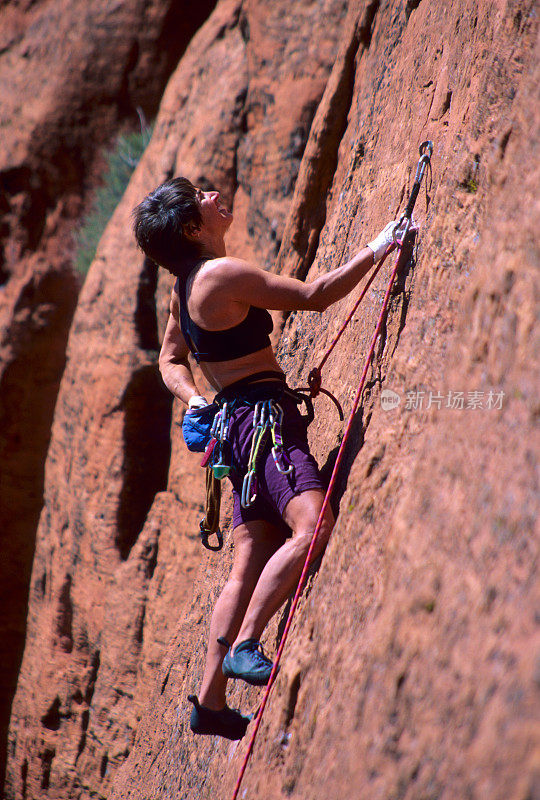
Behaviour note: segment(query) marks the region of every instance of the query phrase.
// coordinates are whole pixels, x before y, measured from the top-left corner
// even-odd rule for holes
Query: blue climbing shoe
[[[191,731],[196,734],[203,735],[217,735],[232,740],[239,740],[245,735],[247,726],[251,720],[251,716],[243,716],[240,712],[230,708],[226,704],[224,709],[218,711],[206,708],[199,703],[198,698],[194,695],[189,695],[187,699],[192,702],[194,707],[191,712],[190,725]]]
[[[273,666],[272,661],[266,657],[259,641],[255,639],[247,639],[236,646],[233,652],[229,649],[223,661],[222,672],[226,677],[242,679],[251,685],[260,686],[268,683]],[[220,636],[218,642],[229,647],[228,642]]]

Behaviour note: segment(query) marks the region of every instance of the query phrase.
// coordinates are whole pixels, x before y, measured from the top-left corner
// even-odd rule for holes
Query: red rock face
[[[303,595],[240,796],[274,798],[531,798],[538,793],[538,640],[534,469],[537,414],[533,278],[538,262],[538,26],[533,3],[374,3],[348,9],[336,2],[292,4],[224,1],[188,48],[162,99],[154,137],[101,243],[76,311],[46,467],[45,504],[37,535],[26,649],[11,724],[7,797],[226,798],[231,795],[247,744],[191,736],[186,696],[201,680],[210,612],[231,566],[230,537],[221,557],[200,552],[195,536],[203,490],[197,458],[186,455],[178,435],[179,409],[171,407],[156,378],[155,355],[171,282],[161,275],[154,312],[155,274],[136,252],[128,224],[131,209],[147,190],[173,173],[218,186],[237,212],[229,249],[269,267],[279,247],[275,269],[310,279],[348,259],[404,207],[422,139],[435,141],[429,205],[422,191],[416,213],[421,229],[415,263],[400,277],[377,348],[338,484],[339,519],[323,560]],[[324,384],[350,409],[390,271],[384,268],[325,368]],[[303,384],[358,294],[354,293],[322,314],[290,314],[278,350],[292,385]],[[343,432],[332,405],[320,397],[310,435],[315,455],[323,465]],[[231,685],[229,703],[248,712],[258,708],[260,689]],[[283,619],[278,614],[265,633],[264,645],[274,652]],[[380,403],[384,388],[400,394],[400,405],[387,412]],[[462,391],[464,408],[446,407]],[[231,521],[227,498],[221,519]]]
[[[420,4],[405,11],[398,3],[343,29],[342,49],[312,125],[283,239],[279,268],[313,277],[348,257],[403,207],[417,158],[416,144],[429,137],[435,141],[430,205],[421,197],[416,208],[422,231],[415,265],[398,285],[378,347],[339,487],[340,516],[327,552],[302,601],[240,796],[277,798],[404,797],[535,797],[538,792],[538,644],[534,455],[537,373],[532,357],[537,342],[532,323],[532,272],[538,265],[537,212],[532,206],[538,185],[538,60],[536,20],[531,5]],[[230,797],[247,745],[191,737],[185,695],[196,687],[202,673],[208,618],[200,609],[209,607],[229,568],[217,571],[203,564],[195,586],[195,599],[166,654],[151,704],[139,727],[133,752],[119,771],[111,798]],[[353,301],[352,296],[320,316],[307,313],[290,316],[280,344],[281,359],[293,383],[303,383]],[[389,273],[380,276],[325,370],[325,382],[349,408]],[[312,431],[312,446],[323,464],[339,437],[339,422],[323,397]],[[229,703],[246,711],[257,709],[261,690],[231,685]],[[398,392],[399,408],[385,412],[380,403],[382,388]],[[266,631],[265,646],[275,649],[280,618]],[[340,118],[328,110],[348,95],[350,106]],[[465,408],[445,408],[461,391]],[[317,169],[329,162],[336,164],[328,180]],[[504,393],[500,410],[490,402],[490,393]]]
[[[3,218],[0,227],[0,528],[4,534],[0,578],[2,607],[7,609],[0,622],[4,654],[0,662],[0,781],[3,781],[8,719],[24,645],[29,581],[38,520],[43,503],[44,465],[58,389],[66,359],[66,344],[81,282],[72,269],[73,234],[89,191],[99,174],[99,150],[121,126],[135,126],[139,106],[150,116],[154,114],[165,83],[192,34],[214,3],[184,4],[161,2],[142,5],[101,3],[55,2],[5,3],[0,12],[0,212]]]

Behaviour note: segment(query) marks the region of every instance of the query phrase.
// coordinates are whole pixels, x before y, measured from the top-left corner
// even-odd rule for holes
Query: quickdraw
[[[401,247],[404,243],[412,221],[412,215],[426,169],[429,171],[430,183],[429,190],[426,183],[426,199],[432,182],[431,159],[433,152],[433,142],[429,140],[422,142],[419,148],[420,158],[418,162],[415,177],[407,206],[400,219],[394,233],[394,242],[396,246]]]
[[[281,432],[283,416],[283,409],[275,400],[270,400],[270,427],[273,445],[271,451],[277,470],[282,474],[288,475],[294,471],[294,466],[285,450]],[[288,460],[288,464],[284,463]]]
[[[256,470],[257,460],[261,446],[267,434],[267,402],[261,401],[256,403],[253,416],[253,429],[250,454],[248,464],[248,471],[244,477],[241,496],[241,503],[242,507],[246,508],[252,505],[256,497],[257,491],[257,481]]]
[[[221,498],[221,486],[219,482],[215,477],[212,469],[207,467],[206,472],[206,509],[204,518],[200,521],[199,530],[202,544],[207,549],[213,551],[218,551],[222,549],[223,545],[223,535],[219,527],[219,522]],[[215,534],[217,540],[217,544],[213,545],[209,543],[209,537]]]
[[[285,451],[281,431],[283,415],[283,410],[277,401],[272,399],[262,401],[258,401],[255,405],[253,417],[253,432],[247,473],[244,477],[241,496],[241,506],[247,508],[253,504],[257,495],[257,464],[259,456],[263,449],[269,432],[271,433],[272,445],[271,451],[277,470],[283,474],[289,474],[293,471],[294,467]]]
[[[427,139],[419,147],[420,158],[418,162],[415,177],[407,206],[398,222],[394,232],[394,243],[390,245],[385,254],[376,266],[365,285],[357,301],[324,355],[319,365],[313,368],[308,375],[308,387],[302,387],[297,391],[309,391],[313,399],[321,393],[326,395],[336,406],[341,422],[344,418],[342,407],[336,397],[329,391],[322,387],[322,369],[332,351],[348,326],[358,308],[384,263],[387,257],[396,247],[400,248],[405,244],[412,222],[412,214],[426,169],[429,171],[430,187],[432,178],[431,165],[431,159],[433,151],[433,142]],[[426,199],[427,197],[428,187],[426,183]]]
[[[228,442],[229,423],[228,410],[228,403],[225,402],[215,417],[211,432],[212,437],[208,447],[211,446],[212,468],[214,476],[217,480],[221,480],[229,474],[231,468],[230,460],[230,448]],[[214,439],[214,444],[211,443]],[[207,458],[206,463],[209,463]]]

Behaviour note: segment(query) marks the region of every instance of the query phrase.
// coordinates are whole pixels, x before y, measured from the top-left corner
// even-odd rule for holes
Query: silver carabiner
[[[401,248],[405,240],[411,225],[411,219],[403,215],[402,216],[393,231],[393,239],[396,247]]]
[[[224,403],[223,407],[221,411],[220,423],[219,425],[220,429],[220,433],[219,437],[221,442],[225,441],[228,430],[227,407],[227,403]]]
[[[420,144],[419,148],[419,152],[420,156],[427,156],[428,159],[431,159],[433,152],[433,141],[429,140],[426,140]]]
[[[226,441],[228,437],[229,432],[230,422],[228,418],[227,418],[222,429],[221,435],[222,437],[221,441]]]
[[[272,455],[274,459],[275,465],[277,469],[281,474],[288,475],[293,471],[294,467],[292,463],[286,468],[282,468],[280,464],[279,457],[281,454],[278,450],[278,448],[274,446],[272,449]]]
[[[281,424],[283,417],[283,410],[281,406],[276,401],[272,399],[270,402],[270,422],[273,423]]]
[[[419,185],[423,180],[426,167],[430,167],[431,163],[431,159],[433,152],[433,143],[431,140],[427,140],[422,142],[419,148],[420,159],[419,160],[417,166],[414,183]]]
[[[430,156],[425,153],[420,159],[418,163],[414,181],[415,183],[419,183],[422,181],[427,164],[430,162]]]
[[[253,481],[256,479],[256,474],[254,470],[250,470],[244,477],[242,488],[241,501],[241,505],[243,508],[247,508],[252,505],[256,497],[256,491],[252,496],[251,494]]]
[[[217,432],[219,427],[221,423],[221,410],[216,413],[213,421],[211,429],[211,436],[217,439],[219,438]]]
[[[419,147],[420,158],[417,165],[415,177],[406,209],[392,233],[394,243],[398,248],[402,248],[412,223],[412,215],[423,177],[427,166],[431,169],[431,158],[433,151],[433,142],[430,140],[425,140]]]
[[[253,428],[263,425],[264,414],[265,402],[263,401],[258,401],[255,406],[254,410],[253,419]]]

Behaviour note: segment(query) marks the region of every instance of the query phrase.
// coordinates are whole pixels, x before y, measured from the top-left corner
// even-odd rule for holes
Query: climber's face
[[[233,220],[233,214],[221,203],[219,191],[204,191],[198,188],[196,191],[201,213],[203,228],[209,232],[224,233],[229,227]]]

